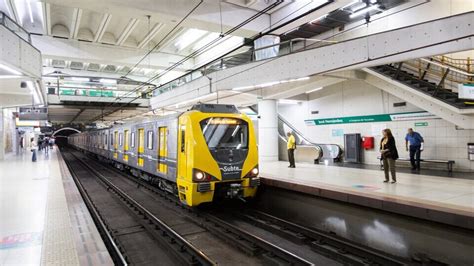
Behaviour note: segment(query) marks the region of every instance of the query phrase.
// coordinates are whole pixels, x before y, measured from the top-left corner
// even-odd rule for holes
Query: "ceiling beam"
[[[43,31],[45,35],[51,35],[52,28],[51,25],[51,18],[50,5],[49,3],[41,2],[42,13],[43,17]]]
[[[129,22],[121,34],[116,43],[116,45],[123,45],[123,44],[127,39],[133,31],[138,24],[139,24],[139,20],[135,18],[133,18],[129,20]]]
[[[78,111],[77,114],[68,122],[71,123],[73,122],[84,112],[85,108],[81,108],[83,109],[80,109],[79,113]]]
[[[70,30],[70,34],[69,38],[72,39],[76,39],[77,37],[80,26],[81,19],[83,10],[79,8],[74,8]]]
[[[164,24],[160,23],[157,23],[148,33],[143,39],[143,40],[139,42],[138,47],[139,49],[143,48],[157,35],[159,31],[163,28]]]
[[[103,16],[98,28],[94,37],[94,42],[100,42],[100,41],[102,38],[113,15],[105,13],[107,14],[103,14]]]

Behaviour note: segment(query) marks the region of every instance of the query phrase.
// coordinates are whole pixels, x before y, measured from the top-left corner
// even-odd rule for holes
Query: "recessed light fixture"
[[[372,5],[374,6],[370,6],[366,8],[360,10],[354,13],[353,13],[348,17],[353,18],[354,18],[361,15],[366,14],[366,13],[376,9],[378,9],[379,5]]]
[[[300,77],[302,78],[298,78],[286,80],[277,81],[264,83],[262,84],[246,86],[233,88],[232,90],[234,91],[238,91],[256,88],[263,88],[285,83],[298,81],[302,81],[310,79],[310,77]]]
[[[313,89],[306,92],[306,94],[310,94],[310,93],[318,91],[322,89],[323,89],[323,87],[320,87]]]
[[[9,72],[14,75],[21,75],[21,72],[18,71],[12,68],[2,64],[0,64],[0,69],[2,69],[8,72]]]

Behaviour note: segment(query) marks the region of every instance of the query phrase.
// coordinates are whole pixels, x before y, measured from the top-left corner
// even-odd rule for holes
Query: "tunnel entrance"
[[[70,127],[64,127],[53,132],[52,137],[56,138],[55,139],[55,143],[56,143],[58,147],[63,147],[67,145],[68,143],[68,136],[75,133],[80,133],[81,131],[77,129]]]

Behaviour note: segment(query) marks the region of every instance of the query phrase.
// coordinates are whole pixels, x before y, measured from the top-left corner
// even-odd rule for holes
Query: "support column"
[[[260,161],[278,161],[278,123],[277,100],[263,100],[258,102],[258,110],[260,119],[258,123],[259,127],[258,129],[259,153],[259,157]]]
[[[0,160],[3,160],[5,156],[5,135],[4,116],[4,109],[0,108]]]

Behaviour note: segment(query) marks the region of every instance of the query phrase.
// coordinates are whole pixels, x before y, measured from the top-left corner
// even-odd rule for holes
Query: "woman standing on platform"
[[[31,138],[30,142],[30,146],[32,154],[32,162],[36,162],[36,153],[38,145],[37,144],[34,140],[34,138]]]
[[[385,183],[389,181],[389,170],[392,177],[392,183],[396,183],[396,171],[395,164],[397,159],[399,158],[395,140],[392,134],[390,129],[385,129],[381,132],[383,133],[383,137],[381,141],[380,146],[381,159],[383,160],[383,164],[385,176]]]

